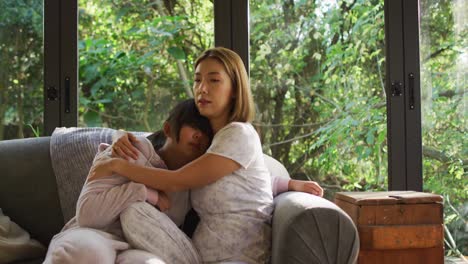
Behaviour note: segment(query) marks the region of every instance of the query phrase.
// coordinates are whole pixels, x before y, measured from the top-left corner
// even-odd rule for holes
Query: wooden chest
[[[443,201],[441,196],[432,194],[410,191],[391,191],[389,192],[340,192],[335,194],[335,203],[341,208],[348,213],[358,228],[360,239],[360,248],[358,264],[394,264],[398,263],[423,264],[444,264],[444,238],[443,215]]]

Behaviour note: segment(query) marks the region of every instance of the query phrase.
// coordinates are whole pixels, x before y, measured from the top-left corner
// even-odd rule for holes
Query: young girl
[[[178,228],[182,223],[187,212],[190,208],[187,191],[170,194],[170,202],[174,204],[169,208],[169,200],[164,194],[139,183],[131,182],[127,179],[118,175],[109,175],[98,180],[85,182],[77,204],[77,215],[67,223],[60,233],[52,239],[45,262],[46,264],[57,263],[63,264],[68,263],[143,263],[149,259],[155,259],[163,261],[170,259],[177,262],[198,262],[199,256],[189,239]],[[152,142],[142,137],[134,140],[139,157],[131,162],[147,166],[153,166],[165,169],[176,169],[199,156],[206,151],[212,137],[212,131],[208,120],[200,115],[191,98],[178,104],[171,112],[164,125],[163,130],[151,135]],[[168,214],[169,218],[161,213],[159,217],[165,219],[165,225],[166,229],[159,238],[166,245],[171,247],[172,252],[160,251],[157,256],[141,250],[134,250],[134,245],[129,245],[124,237],[120,220],[120,216],[129,207],[136,203],[157,206]],[[99,155],[108,155],[111,149],[101,143]],[[171,246],[171,239],[166,239],[168,234],[177,239],[176,246]],[[186,245],[185,252],[177,251],[181,245]]]
[[[265,164],[258,134],[250,123],[254,117],[254,106],[247,75],[242,61],[236,53],[224,48],[215,48],[205,51],[195,62],[195,81],[193,89],[198,110],[208,119],[215,134],[211,145],[205,154],[177,170],[171,171],[140,166],[122,159],[103,157],[94,164],[87,179],[91,181],[114,172],[155,189],[169,192],[192,189],[191,197],[193,206],[200,217],[200,222],[193,236],[193,241],[200,253],[203,262],[228,262],[265,263],[269,260],[271,239],[270,219],[273,209],[273,201],[270,176]],[[323,191],[318,184],[311,182],[311,193],[321,195]]]

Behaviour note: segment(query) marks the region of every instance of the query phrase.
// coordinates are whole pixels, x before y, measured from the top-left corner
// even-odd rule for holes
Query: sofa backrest
[[[5,215],[24,229],[29,232],[31,236],[47,246],[53,235],[60,231],[64,224],[62,212],[59,201],[55,176],[51,166],[51,159],[49,153],[49,147],[50,137],[20,139],[0,141],[0,207]]]

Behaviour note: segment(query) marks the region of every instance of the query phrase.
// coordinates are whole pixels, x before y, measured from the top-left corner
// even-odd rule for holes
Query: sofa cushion
[[[269,171],[272,176],[279,177],[290,178],[290,176],[284,165],[274,158],[266,154],[264,154],[265,165],[266,165]]]

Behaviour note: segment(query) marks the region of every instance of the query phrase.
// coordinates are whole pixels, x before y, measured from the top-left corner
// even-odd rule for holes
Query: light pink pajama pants
[[[49,247],[44,264],[66,264],[70,263],[83,264],[95,263],[104,264],[112,264],[117,263],[121,264],[142,263],[150,263],[154,264],[165,263],[158,257],[143,250],[131,249],[127,243],[112,235],[101,231],[89,228],[73,228],[60,233],[53,238]]]
[[[44,264],[87,264],[91,263],[108,264],[116,263],[121,264],[179,264],[197,264],[202,263],[200,256],[190,239],[174,223],[170,218],[145,202],[137,202],[130,206],[121,213],[120,218],[123,232],[128,243],[119,237],[102,231],[90,228],[75,227],[59,233],[52,240]],[[220,263],[239,264],[243,262],[218,262]]]

